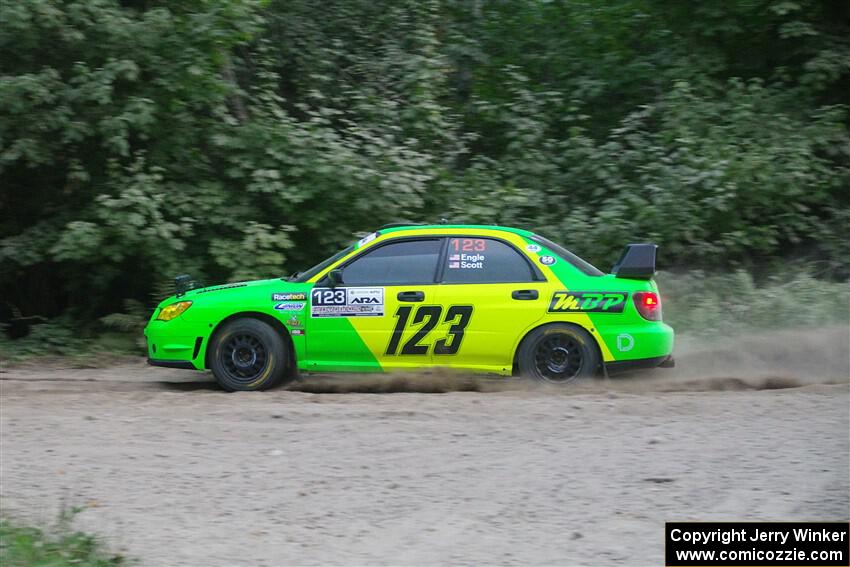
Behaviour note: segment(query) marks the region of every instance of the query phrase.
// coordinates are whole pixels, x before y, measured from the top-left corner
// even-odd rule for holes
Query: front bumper
[[[147,352],[149,364],[156,366],[175,368],[204,369],[204,337],[198,335],[198,331],[179,317],[173,321],[167,322],[153,320],[149,322],[144,332],[147,343]]]

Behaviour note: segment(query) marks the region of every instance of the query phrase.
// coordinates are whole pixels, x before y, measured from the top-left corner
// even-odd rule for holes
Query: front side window
[[[434,283],[436,269],[441,247],[441,239],[423,239],[390,243],[374,249],[355,259],[342,269],[343,285],[350,286],[379,284],[384,285],[400,285],[420,283]]]
[[[509,245],[497,240],[486,238],[453,237],[449,239],[448,247],[443,274],[443,281],[447,283],[507,283],[535,281],[535,276],[529,263],[519,252]]]

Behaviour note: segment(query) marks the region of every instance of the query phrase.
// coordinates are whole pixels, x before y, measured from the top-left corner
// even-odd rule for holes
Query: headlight
[[[166,321],[172,320],[180,315],[188,309],[192,305],[192,301],[182,301],[170,305],[162,309],[156,318],[157,320]]]

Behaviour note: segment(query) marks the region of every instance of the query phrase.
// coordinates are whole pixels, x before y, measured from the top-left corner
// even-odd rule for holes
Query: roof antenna
[[[441,218],[439,224],[444,225],[445,225],[449,224],[448,219],[445,218]]]

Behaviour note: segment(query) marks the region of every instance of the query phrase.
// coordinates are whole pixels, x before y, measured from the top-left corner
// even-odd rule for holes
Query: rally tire
[[[586,330],[574,325],[556,323],[537,328],[529,333],[522,342],[518,351],[517,360],[520,376],[540,382],[559,385],[572,383],[595,375],[600,364],[599,351],[594,339]]]
[[[288,374],[288,350],[283,338],[268,324],[255,318],[241,318],[229,322],[215,334],[212,345],[211,370],[221,387],[229,391],[253,391],[269,389],[282,383]]]

